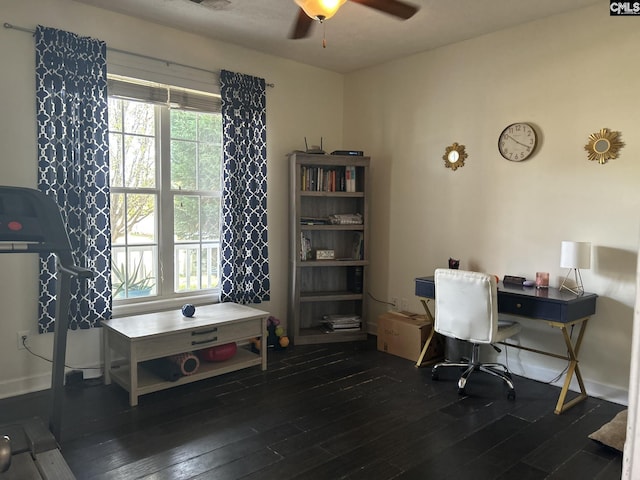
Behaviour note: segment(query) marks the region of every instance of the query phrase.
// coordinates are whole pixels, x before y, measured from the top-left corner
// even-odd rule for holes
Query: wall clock
[[[515,123],[506,127],[499,136],[498,143],[498,148],[501,155],[507,160],[519,162],[525,160],[531,156],[535,149],[537,142],[537,137],[536,132],[532,125],[525,123]]]

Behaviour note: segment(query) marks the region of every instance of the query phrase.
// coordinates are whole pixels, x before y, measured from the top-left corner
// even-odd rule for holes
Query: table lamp
[[[569,269],[559,289],[560,290],[565,289],[577,295],[582,295],[584,291],[582,278],[580,273],[580,269],[589,269],[591,261],[591,242],[586,242],[562,241],[561,248],[561,258],[560,263],[561,267]],[[565,284],[572,272],[576,286],[572,289]]]

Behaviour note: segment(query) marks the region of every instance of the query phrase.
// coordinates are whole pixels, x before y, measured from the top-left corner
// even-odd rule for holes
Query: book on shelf
[[[349,332],[358,331],[362,330],[360,325],[347,327],[337,328],[333,326],[327,324],[323,324],[323,328],[325,332],[329,333],[338,332]]]
[[[361,331],[361,327],[356,327],[345,329],[334,329],[324,324],[319,326],[321,327],[320,328],[323,333],[332,334],[351,332],[359,332]]]
[[[325,315],[321,318],[325,321],[336,323],[346,323],[356,321],[360,321],[360,316],[357,314],[332,314],[328,315]]]
[[[336,314],[328,315],[323,316],[323,325],[330,331],[356,331],[361,329],[361,316],[354,314],[348,314],[344,315]]]
[[[354,166],[347,166],[346,169],[346,179],[347,177],[346,186],[346,191],[349,192],[356,192],[356,167]]]
[[[336,327],[325,323],[321,325],[321,329],[326,333],[352,332],[359,331],[361,330],[361,324],[353,326],[346,327]]]
[[[302,231],[301,234],[301,239],[300,256],[300,260],[305,261],[311,258],[311,242],[310,238],[306,236]]]
[[[300,217],[300,224],[303,225],[325,225],[330,223],[330,219],[326,217]]]
[[[355,232],[353,237],[352,252],[352,258],[355,260],[362,260],[364,257],[364,236],[362,232]]]
[[[360,329],[360,322],[356,322],[358,323],[348,324],[336,324],[326,323],[327,326],[333,330],[338,330],[342,331],[349,330],[355,330]]]
[[[358,213],[348,213],[346,214],[333,214],[329,215],[328,219],[329,223],[339,225],[359,225],[363,224],[363,219],[362,214]]]

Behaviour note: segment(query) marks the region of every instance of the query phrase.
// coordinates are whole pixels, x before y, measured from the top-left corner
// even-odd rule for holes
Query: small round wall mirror
[[[588,159],[592,161],[597,161],[601,164],[605,164],[608,160],[617,158],[620,148],[625,145],[620,139],[620,132],[613,132],[606,128],[602,128],[599,132],[592,133],[589,137],[589,141],[584,147],[588,154]]]
[[[450,146],[446,147],[445,152],[443,156],[444,163],[446,168],[450,168],[454,171],[458,168],[464,166],[464,162],[468,155],[465,151],[465,146],[454,143]]]

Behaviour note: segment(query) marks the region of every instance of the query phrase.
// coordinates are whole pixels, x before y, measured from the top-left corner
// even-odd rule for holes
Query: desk
[[[578,357],[580,347],[589,316],[595,313],[597,294],[588,293],[578,296],[570,292],[560,291],[556,288],[540,289],[533,287],[522,287],[505,285],[499,281],[498,288],[498,309],[500,313],[519,316],[536,320],[545,321],[548,325],[561,331],[567,348],[567,355],[562,355],[511,343],[501,342],[505,345],[569,361],[565,380],[554,413],[559,414],[586,399],[587,395],[579,368]],[[433,317],[426,304],[427,299],[435,299],[435,285],[433,276],[415,278],[415,295],[420,297],[428,318],[433,321]],[[576,397],[569,401],[565,401],[574,374],[578,382],[581,391]],[[571,340],[568,328],[578,324],[580,328],[574,344]],[[433,334],[433,328],[431,333],[415,366],[420,367],[425,353]]]

